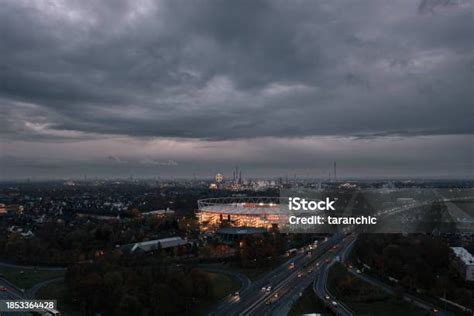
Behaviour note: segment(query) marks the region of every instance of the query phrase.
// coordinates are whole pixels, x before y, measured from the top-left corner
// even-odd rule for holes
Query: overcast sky
[[[235,165],[241,166],[245,176],[296,176],[327,177],[333,161],[337,161],[340,177],[473,177],[474,59],[474,2],[470,0],[324,1],[151,1],[141,0],[119,1],[39,1],[3,0],[0,12],[0,30],[1,178],[27,178],[94,176],[210,176],[219,171],[228,176]]]

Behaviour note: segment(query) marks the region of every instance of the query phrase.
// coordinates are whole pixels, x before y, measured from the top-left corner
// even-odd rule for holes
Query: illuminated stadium
[[[281,211],[280,206],[280,197],[225,197],[223,198],[217,198],[203,199],[198,201],[198,210],[197,215],[200,223],[203,230],[215,230],[221,223],[226,222],[233,227],[256,227],[269,228],[282,222],[288,216]]]

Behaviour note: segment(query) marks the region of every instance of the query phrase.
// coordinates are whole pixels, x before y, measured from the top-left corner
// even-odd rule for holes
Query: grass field
[[[64,276],[65,271],[57,271],[45,270],[30,268],[20,268],[8,267],[0,266],[0,274],[9,281],[16,285],[18,287],[26,290],[31,287],[35,284],[39,282],[55,278]]]
[[[380,288],[361,280],[347,271],[346,267],[341,264],[336,264],[329,270],[328,285],[328,289],[337,297],[341,300],[358,315],[373,315],[396,316],[400,315],[409,316],[417,316],[426,315],[426,311],[423,310],[384,292]]]
[[[267,273],[272,270],[273,267],[265,268],[244,268],[234,267],[236,268],[231,268],[231,270],[242,273],[243,274],[249,278],[250,280],[254,281],[256,280]]]
[[[304,290],[302,295],[296,303],[292,307],[288,315],[291,316],[299,316],[305,314],[318,313],[322,314],[326,312],[326,308],[320,301],[316,296],[314,292],[311,283],[311,285]]]
[[[240,286],[241,286],[239,281],[227,275],[219,273],[211,272],[204,272],[207,274],[211,282],[211,286],[214,299],[220,299],[224,297],[229,294],[239,290]]]
[[[57,300],[58,305],[58,309],[63,315],[70,316],[78,316],[82,314],[79,311],[73,307],[73,302],[72,304],[71,299],[67,294],[68,292],[67,287],[63,280],[59,282],[52,283],[43,287],[38,290],[36,299],[53,299]]]
[[[274,263],[264,267],[248,268],[243,268],[237,265],[238,264],[230,265],[226,266],[225,269],[227,269],[244,274],[245,275],[252,281],[254,281],[258,279],[275,268],[282,263],[283,259],[278,261]]]
[[[212,309],[219,301],[219,300],[232,293],[239,290],[241,286],[240,282],[236,279],[224,274],[213,272],[206,271],[202,270],[208,276],[211,283],[212,293],[212,299],[198,302],[197,310],[196,313],[200,315],[204,315],[208,314],[208,311]]]

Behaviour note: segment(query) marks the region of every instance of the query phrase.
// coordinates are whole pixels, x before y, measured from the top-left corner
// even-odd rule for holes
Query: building
[[[203,231],[212,230],[217,230],[224,222],[231,227],[244,227],[263,228],[267,229],[279,224],[287,221],[288,214],[280,210],[279,197],[226,197],[224,198],[214,198],[199,200],[197,216],[200,224]]]
[[[11,204],[7,205],[2,203],[0,203],[0,215],[7,214],[21,214],[23,211],[23,206],[21,205],[15,204]]]
[[[222,183],[223,179],[223,175],[221,173],[217,173],[215,176],[215,182],[218,184]]]
[[[176,248],[187,244],[189,243],[180,237],[172,237],[160,239],[141,242],[130,244],[124,245],[121,250],[128,253],[139,253],[148,252],[156,250],[163,249]]]
[[[14,226],[11,226],[6,230],[10,233],[17,234],[23,238],[26,239],[30,238],[34,236],[33,232],[29,229],[27,230],[22,227],[18,227],[13,225]]]
[[[146,212],[141,213],[142,216],[151,216],[162,217],[173,216],[175,213],[176,212],[168,208],[167,209],[157,210]]]
[[[80,218],[87,218],[105,221],[117,221],[121,220],[120,215],[106,215],[102,214],[86,213],[76,213],[76,216]]]
[[[474,281],[474,256],[465,249],[466,248],[460,247],[450,247],[453,251],[457,258],[457,267],[460,274],[466,282],[467,281]]]

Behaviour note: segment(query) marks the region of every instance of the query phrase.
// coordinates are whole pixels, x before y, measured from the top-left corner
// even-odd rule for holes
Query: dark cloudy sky
[[[207,176],[219,171],[227,175],[237,163],[248,176],[280,176],[286,174],[326,178],[333,161],[338,161],[340,176],[350,177],[473,177],[474,47],[474,0],[328,1],[150,1],[146,0],[112,1],[3,0],[0,12],[0,34],[1,178],[96,176]]]

